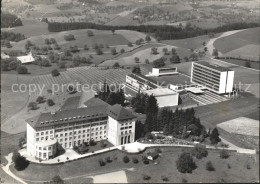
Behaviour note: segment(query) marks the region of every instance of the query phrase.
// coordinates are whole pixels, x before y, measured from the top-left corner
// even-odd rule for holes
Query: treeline
[[[9,13],[2,13],[1,18],[1,28],[5,28],[12,27],[21,26],[23,25],[21,19],[19,18],[15,15],[13,15]]]
[[[147,133],[153,131],[162,131],[166,135],[171,135],[178,138],[186,138],[190,136],[197,136],[200,142],[204,140],[207,133],[204,126],[200,124],[200,119],[195,116],[195,112],[193,108],[189,109],[183,110],[176,109],[174,113],[171,109],[165,108],[159,109],[156,98],[153,95],[149,96],[145,94],[139,93],[132,99],[131,104],[135,112],[142,113],[146,113],[146,121],[143,127],[139,122],[138,127],[139,129],[137,134],[142,134],[142,132]]]
[[[25,39],[25,36],[24,35],[19,33],[9,32],[3,31],[1,34],[1,40],[5,40],[17,42]]]
[[[203,29],[196,27],[188,26],[184,27],[163,25],[157,26],[159,25],[144,25],[134,26],[130,25],[128,26],[116,26],[104,25],[92,23],[78,22],[64,23],[52,22],[48,22],[48,30],[51,32],[58,32],[72,30],[83,29],[87,29],[110,30],[119,30],[121,29],[137,31],[142,32],[149,33],[153,35],[159,40],[183,39],[186,38],[193,37],[201,35],[206,35],[212,33],[216,33],[228,31],[233,30],[251,28],[260,26],[260,24],[258,23],[236,23],[225,25],[212,29]]]

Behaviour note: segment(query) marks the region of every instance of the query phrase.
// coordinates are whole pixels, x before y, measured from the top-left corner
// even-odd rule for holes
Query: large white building
[[[59,144],[65,149],[80,145],[91,140],[99,141],[102,140],[107,140],[114,145],[119,145],[134,142],[135,128],[135,116],[130,112],[119,105],[110,106],[106,105],[100,105],[98,106],[94,106],[76,109],[60,111],[53,113],[43,113],[34,120],[28,121],[27,126],[27,152],[32,156],[38,159],[47,160],[56,156],[57,144]]]
[[[232,92],[233,88],[234,76],[234,71],[224,67],[214,64],[209,63],[205,61],[200,61],[202,62],[192,62],[191,73],[191,82],[197,84],[204,86],[209,90],[219,94],[224,94]]]
[[[148,75],[145,76],[154,76],[156,77],[168,75],[173,75],[178,74],[177,69],[177,67],[170,67],[166,68],[152,68],[152,72],[151,73],[150,71]]]

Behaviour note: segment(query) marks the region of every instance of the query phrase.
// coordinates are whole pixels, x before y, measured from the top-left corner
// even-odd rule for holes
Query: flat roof
[[[198,62],[192,62],[195,64],[199,64],[210,68],[221,72],[230,71],[234,71],[230,69],[226,67],[225,67],[215,64],[205,61],[200,61]]]
[[[153,96],[157,96],[172,95],[176,94],[178,93],[170,89],[166,88],[156,88],[158,89],[147,90],[146,93],[151,94],[155,95]]]
[[[168,84],[177,85],[186,85],[184,84],[188,85],[193,84],[190,81],[190,77],[186,76],[182,74],[178,73],[179,74],[169,76],[165,76],[153,77],[149,77],[153,79],[153,80],[157,80],[160,83],[162,83],[162,86],[167,86]]]
[[[158,83],[157,85],[158,82],[157,81],[152,79],[152,78],[144,76],[145,75],[137,74],[133,74],[133,73],[127,76],[131,77],[140,82],[145,83],[151,87],[153,88],[157,88],[158,86],[157,87]],[[150,83],[147,83],[148,82]]]
[[[196,94],[197,93],[204,93],[204,91],[203,91],[199,88],[193,87],[189,87],[184,89],[186,90]]]

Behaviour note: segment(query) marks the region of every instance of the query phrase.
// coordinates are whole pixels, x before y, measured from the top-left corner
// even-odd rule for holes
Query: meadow
[[[224,54],[231,51],[245,46],[250,44],[254,44],[259,45],[259,33],[260,29],[259,27],[257,28],[253,28],[247,29],[231,35],[217,39],[214,43],[214,47],[218,49],[220,52]],[[243,55],[243,53],[239,53],[242,55]]]

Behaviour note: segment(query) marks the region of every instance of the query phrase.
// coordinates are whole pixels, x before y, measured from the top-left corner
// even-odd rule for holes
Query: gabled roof
[[[114,119],[118,121],[126,120],[129,119],[133,119],[137,117],[131,113],[131,112],[120,105],[118,104],[114,104],[116,105],[110,106],[108,107],[107,114]]]
[[[20,61],[21,61],[22,64],[27,63],[29,63],[35,61],[35,60],[31,54],[30,54],[26,56],[19,56],[16,58]]]
[[[52,126],[68,123],[86,120],[89,119],[107,117],[106,110],[107,110],[107,106],[101,105],[102,106],[97,106],[82,108],[59,111],[58,111],[54,113],[49,112],[40,114],[37,118],[33,119],[28,119],[27,121],[32,127],[37,128],[41,127]]]

